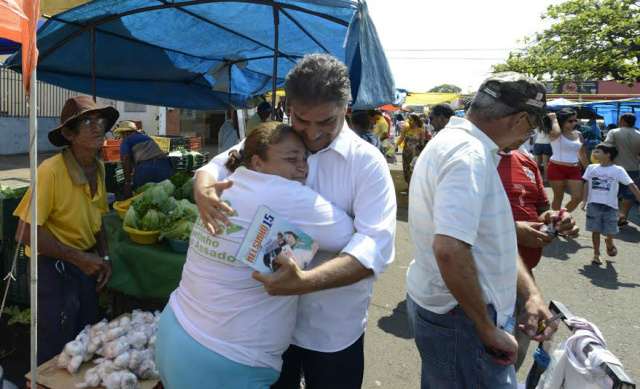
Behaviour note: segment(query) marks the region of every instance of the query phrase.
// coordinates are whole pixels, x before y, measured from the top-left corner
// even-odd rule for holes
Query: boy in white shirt
[[[600,163],[589,165],[583,176],[585,182],[584,191],[586,200],[582,204],[582,211],[586,206],[587,215],[586,230],[592,232],[592,240],[594,251],[592,262],[597,265],[603,264],[600,258],[600,235],[604,233],[608,256],[617,256],[617,249],[613,242],[613,237],[618,231],[618,194],[619,184],[627,185],[636,198],[640,201],[640,191],[623,167],[615,165],[612,162],[618,154],[618,149],[611,144],[601,143],[596,146],[592,155]]]

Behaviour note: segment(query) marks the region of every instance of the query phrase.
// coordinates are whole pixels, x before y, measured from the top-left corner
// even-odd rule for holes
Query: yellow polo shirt
[[[379,136],[377,137],[381,138],[388,133],[389,127],[389,126],[385,118],[381,116],[381,118],[376,122],[375,126],[375,133]]]
[[[46,230],[62,243],[79,250],[85,251],[96,245],[95,235],[101,230],[102,218],[109,210],[106,195],[104,163],[96,158],[96,163],[98,171],[96,193],[92,197],[88,182],[80,166],[69,148],[65,148],[62,152],[42,162],[37,171],[38,181],[37,224]],[[31,222],[31,214],[26,214],[31,193],[29,189],[16,209],[14,215],[27,222]],[[31,256],[28,246],[25,254]]]

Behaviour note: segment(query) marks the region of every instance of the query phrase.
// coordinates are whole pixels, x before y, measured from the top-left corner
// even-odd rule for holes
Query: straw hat
[[[113,130],[113,134],[115,138],[116,137],[120,138],[123,133],[128,132],[137,132],[142,133],[142,131],[138,129],[136,123],[132,121],[121,121],[118,125],[116,129]]]
[[[70,122],[84,114],[91,113],[100,113],[108,120],[104,131],[108,131],[115,123],[119,117],[119,113],[114,107],[108,106],[100,109],[90,96],[77,96],[69,99],[65,102],[60,115],[61,121],[61,125],[49,131],[48,136],[50,143],[57,147],[61,147],[70,144],[69,140],[64,137],[62,133],[62,128],[66,127]]]

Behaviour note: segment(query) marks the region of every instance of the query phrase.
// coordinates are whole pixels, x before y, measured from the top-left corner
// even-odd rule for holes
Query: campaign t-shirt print
[[[611,190],[612,180],[611,178],[607,177],[593,177],[592,180],[592,190],[609,191]]]

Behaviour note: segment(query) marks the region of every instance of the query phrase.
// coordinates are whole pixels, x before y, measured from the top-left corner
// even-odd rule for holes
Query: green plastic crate
[[[0,199],[0,239],[5,240],[13,240],[18,227],[19,218],[12,215],[15,210],[20,203],[21,199],[9,198]]]
[[[15,280],[11,281],[7,297],[8,301],[19,304],[30,305],[29,283],[28,270],[29,258],[25,255],[25,251],[24,245],[20,245],[16,266],[14,273]],[[17,242],[10,240],[3,240],[0,246],[2,253],[2,279],[10,271],[12,266],[14,255],[18,246]],[[2,291],[4,292],[7,281],[2,281]]]

